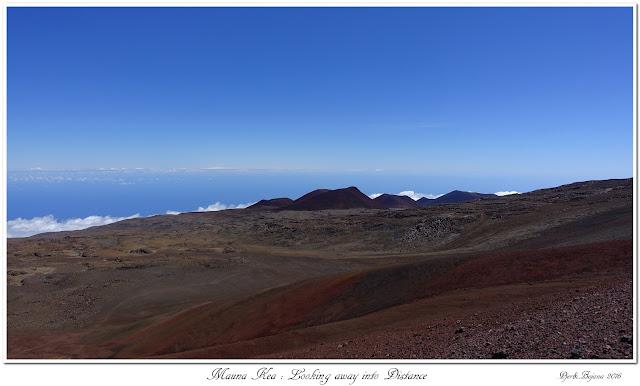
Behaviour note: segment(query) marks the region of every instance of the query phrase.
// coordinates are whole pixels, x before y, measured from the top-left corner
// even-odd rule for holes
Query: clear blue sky
[[[633,8],[78,8],[8,8],[7,109],[8,170],[49,169],[224,167],[234,168],[357,169],[447,175],[550,175],[568,179],[631,177],[633,170]]]

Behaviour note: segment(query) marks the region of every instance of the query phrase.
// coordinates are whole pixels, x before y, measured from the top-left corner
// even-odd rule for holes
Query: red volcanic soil
[[[633,282],[631,278],[613,278],[590,282],[551,282],[528,285],[523,284],[481,289],[456,290],[436,297],[424,299],[376,314],[378,320],[391,320],[391,324],[373,332],[363,329],[360,334],[338,336],[318,344],[310,344],[303,348],[263,355],[264,358],[333,359],[540,359],[633,359]],[[402,324],[392,323],[390,312],[404,316],[408,321]],[[346,321],[335,328],[353,329],[351,321]],[[278,339],[283,340],[294,336],[282,334]],[[239,351],[244,348],[238,343],[233,348]],[[372,319],[365,317],[361,324]]]
[[[422,205],[408,196],[393,195],[387,194],[383,194],[380,196],[375,198],[374,201],[378,202],[386,207],[390,209],[400,209],[415,208],[423,206]]]
[[[633,257],[633,240],[618,240],[607,242],[557,248],[495,254],[473,260],[452,270],[434,281],[428,286],[425,295],[438,293],[449,290],[474,287],[479,288],[510,284],[529,282],[536,282],[560,278],[574,279],[582,277],[613,275],[623,272],[631,272]]]
[[[274,199],[267,199],[269,200],[264,199],[246,208],[247,209],[275,209],[283,207],[291,204],[295,201],[289,198],[276,198]]]
[[[520,358],[536,357],[543,358],[567,357],[573,347],[565,348],[562,342],[579,347],[582,354],[602,358],[620,358],[631,355],[625,344],[618,344],[621,338],[605,332],[626,336],[632,332],[631,291],[625,289],[631,278],[633,259],[631,239],[576,246],[429,260],[307,280],[241,296],[203,303],[144,328],[113,338],[101,334],[112,327],[105,324],[94,326],[94,333],[70,333],[47,337],[10,337],[11,347],[19,353],[20,348],[37,346],[50,357],[67,356],[81,358],[105,357],[122,358],[237,358],[257,357],[303,358],[486,358],[503,353]],[[583,296],[581,305],[562,318],[565,304],[572,303],[575,296]],[[553,340],[553,345],[545,346],[541,339]],[[10,358],[31,357],[28,353]],[[546,320],[548,331],[539,320]]]
[[[302,196],[296,200],[294,201],[297,202],[301,202],[314,197],[321,194],[331,191],[330,189],[317,189],[315,190],[310,192]]]
[[[371,341],[369,334],[376,337],[391,326],[402,329],[412,325],[424,329],[424,323],[447,326],[450,331],[456,325],[445,321],[467,317],[469,313],[488,310],[514,318],[514,324],[524,316],[504,311],[532,296],[539,298],[561,292],[573,299],[573,291],[603,284],[607,291],[628,280],[633,262],[631,239],[546,250],[502,253],[455,262],[452,266],[444,266],[442,261],[414,263],[307,281],[259,293],[235,302],[203,304],[150,328],[114,342],[106,342],[101,346],[122,347],[115,356],[124,358],[161,356],[179,358],[244,357],[250,344],[252,354],[292,358],[303,357],[336,357],[335,346],[327,346],[329,351],[322,351],[320,342],[333,339]],[[423,346],[407,345],[395,357],[424,357]],[[358,351],[361,358],[379,351],[365,345],[345,355],[352,358]],[[626,321],[616,321],[626,326],[627,331],[631,331],[631,318]],[[311,347],[300,351],[301,342]],[[539,307],[542,300],[537,300],[531,307]],[[290,340],[293,333],[300,337],[296,341]],[[442,352],[443,347],[435,347],[433,352]],[[338,332],[334,331],[337,321],[341,326]],[[477,303],[466,301],[470,297],[477,299]],[[632,296],[618,290],[617,295]],[[281,334],[288,338],[277,342]],[[474,351],[461,348],[461,353]]]
[[[426,296],[409,303],[344,322],[342,328],[360,326],[362,333],[340,338],[327,342],[267,356],[275,358],[490,358],[558,358],[632,358],[632,279],[631,270],[633,263],[632,240],[625,240],[564,248],[492,255],[470,261],[448,272],[427,286]],[[374,324],[379,328],[365,331]],[[404,322],[399,321],[399,314],[405,318]]]
[[[123,358],[148,357],[249,340],[263,336],[270,336],[286,331],[326,323],[338,318],[341,306],[331,306],[332,299],[338,298],[352,286],[358,275],[350,274],[317,281],[305,282],[254,294],[246,298],[222,302],[214,302],[195,307],[159,324],[121,339],[103,344],[118,350],[116,357]],[[125,348],[120,349],[125,342]]]
[[[290,205],[281,208],[281,210],[298,210],[311,211],[333,209],[353,209],[357,208],[374,209],[387,209],[385,206],[371,199],[354,187],[340,189],[334,190],[319,189],[309,193],[296,200]]]
[[[92,358],[97,357],[128,358],[237,358],[258,357],[305,358],[486,358],[503,353],[519,358],[537,357],[541,358],[566,357],[572,348],[564,348],[563,342],[580,347],[582,354],[603,358],[620,358],[630,355],[625,344],[618,344],[632,331],[631,292],[624,283],[630,282],[633,259],[631,239],[568,247],[429,260],[307,280],[242,296],[202,303],[142,329],[137,329],[113,339],[99,335],[111,328],[108,324],[97,325],[87,333],[66,333],[53,336],[9,336],[12,350],[20,353],[20,347],[35,347],[48,357]],[[567,304],[574,304],[569,314],[563,315]],[[30,357],[28,352],[11,358]],[[552,341],[553,345],[545,346],[544,341]]]

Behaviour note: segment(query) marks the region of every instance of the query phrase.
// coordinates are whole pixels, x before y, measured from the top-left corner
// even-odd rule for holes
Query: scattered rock
[[[132,250],[128,253],[139,254],[150,254],[153,252],[145,248],[137,248],[139,249]]]
[[[576,348],[572,348],[570,354],[571,354],[570,357],[572,359],[580,359],[581,357],[579,350]]]
[[[508,354],[503,351],[499,351],[499,352],[494,353],[491,355],[491,359],[506,359],[508,356]]]

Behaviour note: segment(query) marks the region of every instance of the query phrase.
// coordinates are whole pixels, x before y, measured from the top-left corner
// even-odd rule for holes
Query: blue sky
[[[7,107],[7,163],[9,171],[32,169],[175,168],[321,169],[448,176],[508,176],[576,180],[631,177],[633,172],[633,8],[90,8],[8,8]]]

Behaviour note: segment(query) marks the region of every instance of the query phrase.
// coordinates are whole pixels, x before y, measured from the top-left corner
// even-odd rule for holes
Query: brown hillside
[[[355,187],[333,190],[317,190],[307,194],[296,200],[291,204],[282,208],[282,210],[311,211],[334,209],[387,209],[385,206],[371,199],[360,191]]]
[[[292,204],[293,200],[289,198],[276,198],[274,199],[264,199],[246,208],[247,209],[260,209],[264,210],[275,209],[283,207]]]
[[[383,194],[380,196],[375,198],[374,201],[378,202],[386,207],[390,209],[401,209],[416,208],[422,206],[421,204],[411,198],[407,196],[394,195],[388,194]]]

